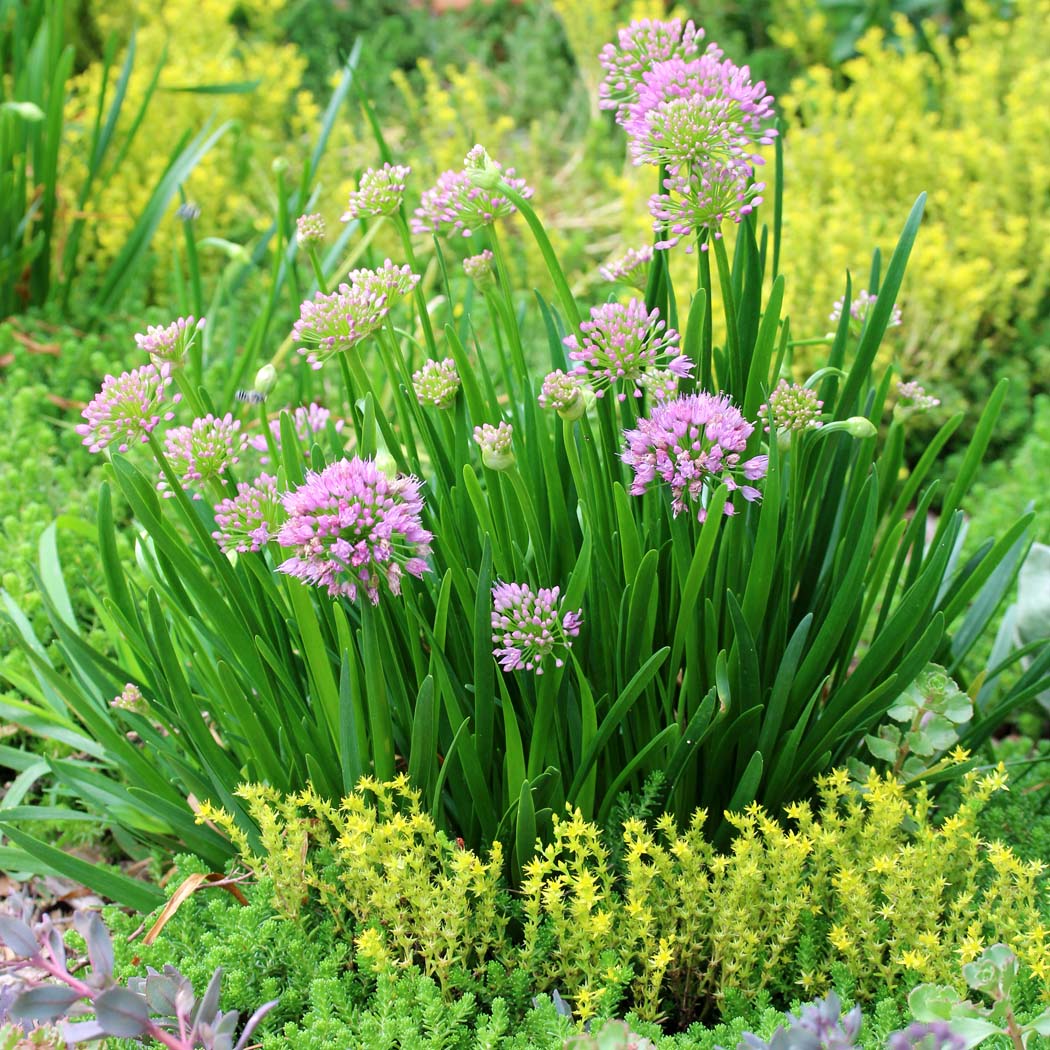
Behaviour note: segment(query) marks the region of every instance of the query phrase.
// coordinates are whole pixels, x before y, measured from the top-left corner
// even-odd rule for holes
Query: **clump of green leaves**
[[[990,1001],[990,1005],[961,998],[953,987],[926,984],[916,987],[909,995],[909,1007],[920,1022],[947,1022],[953,1032],[963,1040],[967,1050],[994,1036],[1007,1036],[1016,1050],[1026,1050],[1032,1035],[1050,1036],[1050,1007],[1024,1023],[1019,1021],[1013,1000],[1013,990],[1019,968],[1017,956],[1004,944],[995,944],[984,950],[979,957],[963,966],[962,972],[968,988]]]
[[[935,757],[942,755],[959,742],[960,728],[971,720],[973,713],[973,702],[959,687],[943,667],[933,664],[927,666],[886,712],[887,716],[899,725],[883,724],[875,734],[865,736],[865,744],[875,759],[886,766],[892,775],[909,781],[946,767],[950,760],[935,761]],[[867,776],[868,768],[858,763],[856,767],[862,778]]]

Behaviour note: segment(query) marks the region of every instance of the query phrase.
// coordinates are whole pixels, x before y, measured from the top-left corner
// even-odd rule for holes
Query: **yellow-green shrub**
[[[786,290],[795,337],[824,334],[832,302],[841,295],[846,268],[866,282],[872,250],[891,248],[903,217],[920,191],[930,193],[925,217],[900,300],[905,315],[901,351],[908,370],[935,379],[954,369],[965,369],[978,335],[993,330],[1008,347],[1015,320],[1033,317],[1050,276],[1050,214],[1045,205],[1050,187],[1050,0],[1019,0],[1006,21],[984,0],[968,0],[969,34],[953,47],[930,26],[933,53],[921,51],[917,33],[901,18],[895,25],[898,47],[885,46],[882,32],[872,31],[861,40],[859,56],[841,66],[848,87],[841,91],[828,67],[812,67],[783,102],[790,125],[785,139],[785,179],[794,203],[784,217],[783,270],[804,276]]]
[[[364,778],[355,793],[335,805],[310,790],[286,798],[264,786],[246,786],[240,793],[259,828],[264,852],[257,856],[229,816],[204,806],[200,819],[212,819],[228,833],[248,864],[272,878],[276,908],[288,918],[297,919],[310,891],[339,920],[351,916],[358,928],[357,953],[378,972],[417,965],[444,986],[453,967],[476,968],[504,950],[506,920],[500,884],[503,856],[498,842],[485,860],[448,839],[420,807],[418,795],[403,777],[386,785]]]
[[[870,1000],[926,980],[959,986],[961,966],[993,942],[1006,941],[1044,986],[1050,973],[1050,942],[1037,905],[1039,864],[1022,862],[1006,846],[981,840],[975,819],[991,795],[1006,785],[1002,769],[987,774],[967,773],[961,783],[961,805],[955,814],[938,824],[929,797],[873,773],[860,793],[842,770],[819,781],[817,805],[797,804],[786,810],[787,827],[756,805],[730,819],[738,832],[727,855],[719,853],[704,834],[705,814],[699,811],[684,831],[665,815],[652,830],[636,819],[624,825],[622,860],[614,864],[598,828],[574,812],[553,821],[551,836],[526,866],[520,892],[521,940],[513,947],[506,936],[509,900],[501,890],[502,855],[497,843],[485,860],[451,842],[437,830],[403,777],[388,786],[369,780],[337,807],[309,792],[283,799],[270,789],[249,786],[240,792],[261,829],[263,850],[256,854],[228,815],[207,806],[202,814],[230,834],[247,864],[273,879],[277,906],[286,916],[297,917],[308,891],[339,919],[354,919],[358,956],[377,972],[415,964],[446,986],[452,967],[481,968],[490,960],[529,969],[537,990],[557,988],[583,1017],[614,1007],[627,988],[639,1015],[652,1019],[673,1012],[681,1020],[732,992],[752,997],[764,989],[785,1000],[820,995],[846,974],[856,997]]]
[[[193,171],[185,186],[187,196],[202,208],[198,226],[202,235],[237,236],[262,218],[272,159],[286,152],[292,162],[302,155],[301,136],[314,132],[319,109],[311,95],[299,88],[306,64],[295,48],[267,39],[280,4],[234,0],[170,0],[160,5],[142,0],[120,0],[95,6],[95,17],[102,37],[115,33],[126,40],[135,25],[135,67],[121,112],[116,141],[122,143],[147,92],[157,64],[164,58],[163,70],[146,115],[125,158],[97,198],[97,213],[89,217],[89,246],[102,263],[113,257],[123,244],[170,159],[173,148],[183,132],[197,133],[207,122],[234,121],[233,125]],[[95,62],[77,78],[67,108],[67,132],[71,136],[63,182],[76,188],[82,182],[103,73],[102,62]],[[179,88],[252,83],[259,84],[248,93],[210,94],[174,90]],[[181,235],[176,223],[163,223],[154,243],[158,252],[169,253],[172,240]],[[248,25],[234,26],[234,14]],[[125,57],[121,52],[116,60],[118,70]]]

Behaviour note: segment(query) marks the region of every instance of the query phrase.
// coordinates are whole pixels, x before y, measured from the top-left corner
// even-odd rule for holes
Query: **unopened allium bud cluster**
[[[413,374],[413,388],[419,403],[441,409],[449,408],[454,405],[461,383],[454,359],[446,358],[440,361],[427,360],[421,368]]]
[[[850,326],[851,331],[857,332],[862,328],[877,300],[878,296],[866,290],[862,290],[856,299],[852,301],[849,308]],[[836,300],[829,315],[829,319],[832,323],[837,325],[840,321],[845,303],[845,295]],[[887,323],[887,327],[899,327],[902,323],[902,311],[896,302],[892,307],[890,317]]]
[[[185,489],[191,488],[197,483],[219,480],[226,470],[237,463],[246,445],[245,437],[240,433],[240,423],[229,412],[220,418],[210,414],[196,419],[190,425],[173,428],[166,433],[164,444],[165,456]],[[167,496],[171,495],[162,479],[159,487]],[[194,491],[194,499],[200,499],[200,492]]]
[[[739,222],[761,202],[762,183],[754,181],[755,167],[763,162],[756,148],[771,143],[776,133],[769,125],[773,116],[773,100],[762,82],[752,82],[749,67],[735,65],[714,42],[699,50],[704,34],[692,22],[640,20],[620,31],[617,43],[607,45],[599,56],[606,75],[600,89],[602,108],[616,110],[616,121],[626,130],[633,162],[663,167],[667,174],[661,191],[649,201],[655,230],[663,235],[657,247],[672,248],[681,238],[703,231],[718,239],[723,221]]]
[[[480,449],[483,464],[490,469],[499,471],[508,469],[515,462],[512,444],[513,436],[513,426],[508,422],[502,421],[497,425],[487,423],[474,427],[473,438]]]
[[[387,163],[378,169],[368,169],[360,177],[357,190],[350,194],[345,212],[341,217],[341,221],[346,222],[361,218],[392,215],[401,207],[408,177],[411,170],[408,166]]]
[[[205,318],[197,320],[192,315],[188,317],[180,317],[167,326],[149,326],[145,334],[136,334],[134,338],[139,348],[149,354],[151,362],[158,367],[165,365],[176,367],[183,363],[189,348],[195,339],[198,332],[205,327]]]
[[[630,249],[621,257],[599,268],[599,274],[605,281],[627,284],[640,289],[645,289],[648,279],[649,265],[653,258],[653,248],[647,244],[635,249]]]
[[[464,271],[468,277],[480,284],[491,282],[494,278],[494,257],[493,252],[487,249],[475,255],[465,258],[463,262]]]
[[[544,379],[538,399],[541,407],[555,410],[563,418],[570,420],[580,418],[585,410],[584,390],[578,377],[574,374],[567,374],[559,369],[548,374]]]
[[[300,216],[297,220],[297,227],[296,238],[299,245],[304,247],[315,246],[324,242],[326,231],[325,222],[323,216],[317,212]]]
[[[767,403],[762,405],[759,411],[766,421],[765,431],[769,433],[772,428],[779,432],[801,432],[822,427],[820,416],[824,404],[818,397],[815,389],[781,379],[777,386],[769,396]]]

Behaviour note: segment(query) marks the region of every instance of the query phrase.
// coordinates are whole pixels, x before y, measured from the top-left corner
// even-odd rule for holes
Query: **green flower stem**
[[[498,276],[498,282],[501,294],[497,300],[503,321],[503,325],[509,341],[522,392],[528,390],[530,379],[515,313],[508,268],[500,239],[494,227],[490,227],[488,232]]]
[[[280,463],[279,453],[277,443],[272,432],[269,418],[266,410],[265,403],[261,403],[258,407],[258,414],[262,428],[261,432],[266,442],[267,452],[275,473]]]
[[[387,317],[387,332],[377,334],[376,338],[384,365],[388,373],[389,385],[393,393],[394,406],[404,441],[417,473],[421,473],[419,456],[415,440],[414,427],[415,414],[419,407],[414,398],[410,399],[407,393],[412,390],[411,377],[407,372],[393,328]],[[407,387],[399,381],[399,372],[403,376]],[[421,434],[426,432],[420,426]]]
[[[719,277],[719,282],[727,325],[727,354],[729,362],[730,392],[735,398],[743,398],[747,376],[739,374],[742,365],[739,341],[737,310],[728,255],[723,237],[714,237],[713,242],[716,261]],[[710,309],[705,319],[705,326],[711,315]]]
[[[437,354],[436,342],[427,307],[426,299],[421,280],[416,286],[414,293],[415,298],[428,354],[431,358],[436,358]],[[400,237],[406,260],[412,271],[421,275],[411,240],[411,234],[403,214],[400,211],[390,216]]]
[[[327,282],[319,256],[315,245],[311,243],[307,248],[307,254],[317,283],[318,289],[322,294],[328,294]]]
[[[545,578],[550,577],[550,565],[548,557],[549,544],[541,528],[534,504],[518,468],[514,464],[506,472],[525,518],[526,525],[532,541],[533,550],[540,570]]]
[[[559,677],[552,674],[546,674],[536,679],[536,708],[529,745],[527,764],[527,778],[533,783],[546,768],[548,751],[553,737],[552,728],[555,721],[555,702]]]
[[[576,432],[575,421],[562,420],[563,440],[571,474],[575,484],[578,502],[585,510],[585,517],[590,517],[594,512],[594,493],[583,471],[576,442]]]
[[[503,343],[499,336],[500,331],[505,325],[502,309],[502,300],[488,287],[483,287],[482,292],[485,299],[493,329],[497,336],[496,341],[499,352],[500,365],[504,384],[507,391],[511,393],[515,388],[508,362],[507,355],[504,350]]]
[[[581,317],[578,307],[553,248],[540,220],[527,200],[504,181],[500,181],[497,188],[519,211],[530,228],[540,250],[556,291],[569,331],[575,331],[579,328]]]
[[[699,288],[703,290],[706,297],[706,308],[703,322],[701,339],[700,384],[701,389],[710,391],[714,389],[713,360],[713,289],[709,251],[703,249],[706,242],[698,231],[697,244],[697,275]]]
[[[193,412],[195,417],[201,417],[207,413],[199,394],[199,384],[194,384],[186,369],[179,367],[173,367],[171,373],[178,390]]]
[[[362,645],[364,660],[366,687],[365,691],[369,722],[369,732],[375,777],[381,781],[389,781],[395,775],[393,729],[386,685],[383,674],[378,619],[380,614],[371,605],[367,598],[362,598],[359,603]]]

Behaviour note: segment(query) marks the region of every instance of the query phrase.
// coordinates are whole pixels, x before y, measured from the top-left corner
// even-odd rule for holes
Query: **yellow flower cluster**
[[[205,125],[233,121],[232,126],[199,164],[185,185],[186,194],[201,210],[199,229],[203,235],[234,236],[266,220],[265,187],[272,185],[271,162],[286,151],[292,163],[302,154],[302,137],[315,131],[319,109],[312,96],[299,88],[306,64],[294,46],[271,42],[268,37],[281,4],[232,0],[170,0],[160,5],[142,0],[120,0],[95,6],[99,31],[104,39],[113,31],[126,41],[135,25],[135,65],[117,128],[117,146],[129,134],[159,63],[163,63],[158,84],[129,150],[95,199],[89,229],[93,242],[87,246],[101,265],[116,256],[169,162],[174,147],[184,133],[197,134]],[[62,185],[79,187],[87,167],[90,137],[103,79],[102,62],[95,62],[76,78],[67,108],[67,132],[71,137]],[[171,217],[160,226],[154,243],[159,253],[170,253],[172,243],[182,235]],[[254,84],[254,89],[243,93],[203,93],[183,89]],[[106,103],[113,97],[113,83],[125,56],[121,51],[111,74]],[[238,28],[232,21],[235,14],[250,27]]]
[[[730,818],[737,832],[729,855],[719,855],[703,835],[703,812],[682,833],[664,816],[653,834],[633,820],[624,827],[624,875],[615,880],[593,829],[576,814],[554,826],[553,840],[531,861],[523,887],[526,915],[524,955],[540,974],[597,1003],[606,990],[600,960],[619,986],[623,971],[633,975],[632,993],[640,1016],[654,1019],[670,1008],[687,1017],[692,1005],[734,990],[750,997],[765,987],[786,994],[820,994],[831,988],[833,967],[846,965],[861,999],[915,980],[958,985],[960,966],[993,942],[1006,941],[1039,979],[1044,980],[1050,960],[1046,928],[1039,919],[1036,881],[1041,866],[1024,863],[1002,844],[982,842],[976,830],[976,815],[993,792],[1005,786],[1002,772],[966,775],[959,812],[939,825],[932,820],[932,805],[926,794],[909,795],[898,781],[873,774],[859,794],[843,769],[820,781],[818,811],[802,803],[786,811],[795,829],[787,829],[757,806]],[[799,974],[799,949],[804,932],[820,928],[815,964]]]
[[[351,915],[359,931],[355,943],[359,958],[378,972],[417,965],[444,988],[453,967],[478,967],[504,950],[506,917],[500,901],[503,854],[497,842],[485,861],[447,838],[420,807],[419,797],[403,776],[388,784],[363,778],[356,791],[336,806],[309,790],[286,798],[266,787],[250,785],[239,791],[260,831],[263,852],[256,855],[228,813],[205,806],[198,819],[210,821],[229,835],[245,862],[272,880],[276,907],[285,917],[296,918],[310,890],[337,920]]]
[[[521,944],[512,948],[505,932],[509,905],[501,890],[502,853],[497,843],[485,860],[451,842],[437,829],[404,777],[386,785],[367,779],[341,804],[327,803],[311,791],[285,798],[267,788],[248,786],[239,792],[259,830],[263,849],[255,852],[229,815],[206,806],[200,816],[227,832],[244,861],[273,880],[276,906],[294,918],[310,893],[338,919],[354,919],[358,958],[378,973],[415,964],[446,986],[452,966],[479,968],[491,960],[529,969],[538,991],[557,987],[583,1019],[616,1006],[627,989],[638,1016],[655,1021],[672,1012],[680,1022],[732,991],[751,997],[764,988],[784,997],[821,995],[832,986],[835,971],[848,970],[860,999],[924,981],[960,986],[960,967],[994,942],[1006,942],[1045,987],[1050,971],[1050,933],[1040,917],[1036,893],[1041,865],[1023,862],[1005,846],[979,838],[976,817],[991,795],[1006,786],[1002,768],[983,775],[970,771],[961,781],[958,812],[938,823],[930,797],[873,772],[860,792],[844,769],[819,780],[817,803],[788,806],[785,826],[756,805],[730,818],[737,832],[729,852],[722,855],[705,836],[703,810],[682,831],[665,815],[651,829],[636,819],[624,825],[621,859],[614,863],[597,827],[575,810],[553,820],[551,835],[525,866],[520,892]]]
[[[985,0],[966,0],[968,34],[953,47],[932,27],[927,35],[934,52],[922,51],[918,33],[902,17],[893,27],[899,42],[889,48],[881,31],[871,31],[859,42],[859,56],[843,65],[844,90],[830,69],[816,66],[796,82],[783,104],[790,124],[785,139],[785,183],[792,202],[784,217],[782,267],[797,278],[787,288],[788,308],[796,338],[824,335],[831,306],[842,293],[847,268],[865,288],[873,249],[879,246],[886,260],[913,200],[924,190],[929,194],[926,216],[900,297],[904,318],[902,355],[906,370],[936,380],[974,348],[977,336],[990,331],[1007,340],[1016,321],[1034,316],[1050,274],[1050,214],[1044,206],[1050,184],[1050,0],[1018,0],[1006,20]]]

